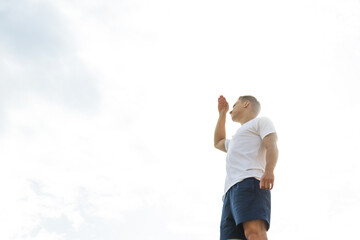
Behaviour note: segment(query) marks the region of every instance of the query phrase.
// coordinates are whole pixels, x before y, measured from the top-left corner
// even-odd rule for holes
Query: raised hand
[[[225,114],[227,113],[229,109],[229,105],[225,98],[224,96],[223,98],[222,94],[218,99],[218,108],[219,114]]]

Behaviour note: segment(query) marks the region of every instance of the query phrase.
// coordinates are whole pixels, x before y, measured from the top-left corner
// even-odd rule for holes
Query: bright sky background
[[[275,173],[276,178],[272,196],[272,222],[268,237],[272,240],[351,239],[358,234],[358,221],[360,202],[358,138],[360,134],[360,99],[358,82],[360,78],[360,0],[242,1],[185,0],[181,1],[155,0],[52,0],[0,0],[0,239],[9,240],[214,240],[218,239],[225,171],[225,154],[213,148],[213,135],[217,117],[217,98],[223,94],[232,106],[240,95],[252,94],[262,102],[262,114],[272,119],[278,131],[280,156]],[[227,119],[228,139],[241,126]]]

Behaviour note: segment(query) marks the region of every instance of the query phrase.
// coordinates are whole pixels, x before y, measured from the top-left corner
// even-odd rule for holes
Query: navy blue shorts
[[[250,220],[261,219],[265,220],[266,229],[267,231],[270,227],[271,199],[270,190],[261,190],[259,185],[260,181],[255,178],[247,178],[242,181],[237,183],[228,190],[223,201],[223,207],[220,228],[220,240],[233,239],[242,239],[246,240],[242,223]]]

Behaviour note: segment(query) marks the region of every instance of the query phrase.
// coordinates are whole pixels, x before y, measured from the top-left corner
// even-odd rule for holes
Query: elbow
[[[214,142],[214,148],[219,149],[217,150],[221,150],[221,148],[219,142]]]
[[[216,143],[214,143],[214,146],[215,148],[224,152],[227,152],[227,150],[226,150],[224,142],[221,140]]]

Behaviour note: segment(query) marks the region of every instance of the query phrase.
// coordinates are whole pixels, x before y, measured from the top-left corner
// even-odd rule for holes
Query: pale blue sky
[[[272,119],[278,131],[280,155],[273,192],[272,226],[268,234],[269,239],[327,239],[352,238],[356,233],[355,218],[360,212],[360,189],[356,185],[359,162],[357,147],[360,99],[357,85],[360,75],[360,2],[355,0],[255,1],[136,1],[69,1],[22,0],[0,2],[0,181],[1,239],[24,240],[60,240],[177,239],[198,240],[218,239],[225,169],[225,155],[213,148],[213,133],[217,118],[217,97],[224,94],[231,106],[241,94],[254,94],[262,104],[262,114]],[[231,137],[239,125],[227,120],[227,138]]]

